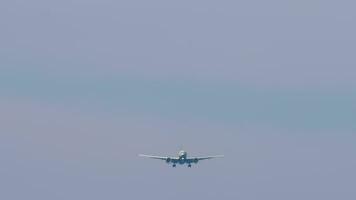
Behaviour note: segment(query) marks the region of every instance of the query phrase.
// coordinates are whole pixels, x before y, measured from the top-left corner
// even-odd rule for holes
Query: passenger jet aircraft
[[[139,156],[144,157],[146,157],[154,159],[164,160],[168,164],[172,163],[173,168],[174,167],[178,164],[182,165],[187,164],[189,168],[193,165],[190,164],[195,163],[195,164],[197,163],[201,160],[205,160],[214,158],[223,157],[225,156],[221,155],[214,156],[198,157],[189,157],[187,156],[187,152],[183,150],[182,150],[178,152],[178,157],[165,157],[149,155],[139,154]]]

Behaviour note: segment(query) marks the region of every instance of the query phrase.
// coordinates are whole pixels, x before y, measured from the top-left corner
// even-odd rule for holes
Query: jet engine
[[[166,160],[166,163],[170,163],[171,162],[171,158],[168,157]]]
[[[194,158],[193,161],[195,164],[198,163],[199,159],[198,158]]]

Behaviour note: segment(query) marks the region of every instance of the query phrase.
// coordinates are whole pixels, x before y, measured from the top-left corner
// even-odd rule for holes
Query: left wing
[[[212,156],[200,157],[196,157],[196,159],[200,161],[201,160],[205,160],[209,159],[218,158],[224,157],[224,155],[215,155],[217,156]]]
[[[190,158],[187,159],[189,163],[197,163],[198,161],[210,159],[217,158],[221,158],[225,156],[223,155],[217,155],[215,156],[198,157],[194,157]]]

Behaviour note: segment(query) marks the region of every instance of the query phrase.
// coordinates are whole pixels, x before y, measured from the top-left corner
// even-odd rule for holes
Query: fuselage
[[[179,151],[178,155],[178,159],[174,159],[176,160],[172,159],[171,162],[174,164],[180,164],[182,165],[187,163],[190,164],[190,162],[188,161],[190,161],[187,156],[188,155],[186,151],[182,150],[180,151]]]
[[[188,163],[187,156],[188,155],[186,151],[182,150],[178,152],[178,160],[173,161],[173,163],[181,164],[182,165],[186,163]]]
[[[178,154],[179,159],[182,160],[186,159],[187,157],[187,152],[186,152],[183,150],[181,150]]]

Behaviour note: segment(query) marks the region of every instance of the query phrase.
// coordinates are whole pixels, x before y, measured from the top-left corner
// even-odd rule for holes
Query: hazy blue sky
[[[354,1],[309,0],[289,1],[275,0],[209,1],[184,1],[57,0],[1,0],[0,8],[0,199],[15,200],[28,199],[32,200],[161,199],[179,200],[189,199],[294,200],[354,200],[356,196],[356,14]],[[192,155],[225,154],[226,158],[202,162],[193,168],[181,167],[174,169],[163,162],[136,157],[138,153],[175,155],[181,145]]]

